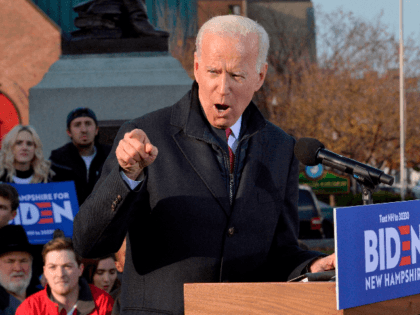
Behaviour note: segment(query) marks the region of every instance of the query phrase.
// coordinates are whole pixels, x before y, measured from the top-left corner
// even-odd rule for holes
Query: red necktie
[[[228,143],[229,154],[230,164],[230,173],[233,173],[234,163],[234,154]],[[227,128],[226,130],[225,128],[226,136],[227,142],[229,138],[229,137],[232,133],[232,130],[229,128]]]

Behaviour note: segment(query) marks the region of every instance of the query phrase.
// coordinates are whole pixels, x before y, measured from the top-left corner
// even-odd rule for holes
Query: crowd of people
[[[184,314],[183,284],[194,282],[239,282],[284,281],[307,272],[319,272],[335,268],[335,254],[329,256],[300,248],[298,242],[298,161],[293,152],[295,140],[278,127],[267,121],[252,100],[254,93],[260,89],[267,73],[268,34],[259,24],[245,17],[230,15],[215,17],[206,22],[198,32],[194,57],[194,82],[190,91],[174,105],[133,120],[121,127],[112,148],[95,142],[98,131],[98,122],[95,113],[87,108],[76,108],[67,117],[67,133],[72,141],[53,151],[48,161],[42,154],[42,145],[34,127],[17,125],[4,138],[0,155],[0,177],[2,182],[26,184],[74,180],[80,208],[74,220],[72,240],[57,232],[53,239],[39,249],[30,244],[21,226],[7,225],[15,216],[19,201],[17,193],[7,184],[0,184],[0,314],[150,314]],[[35,264],[36,250],[42,256],[42,273],[31,276]],[[41,279],[44,289],[33,288],[28,280],[34,276]]]
[[[120,281],[117,277],[117,264],[122,273],[122,262],[117,263],[115,254],[98,259],[82,259],[74,252],[72,241],[61,233],[55,233],[56,237],[45,245],[33,245],[29,243],[27,235],[21,225],[8,225],[15,218],[19,204],[19,193],[10,183],[19,184],[33,184],[66,181],[74,181],[79,205],[83,202],[90,193],[99,177],[104,162],[110,151],[110,146],[98,143],[95,139],[98,133],[98,122],[95,114],[90,108],[76,108],[67,115],[67,131],[70,141],[62,147],[52,151],[49,159],[44,158],[41,140],[33,126],[17,125],[4,136],[0,154],[0,314],[57,314],[56,308],[66,314],[77,314],[73,311],[78,309],[79,314],[111,314],[114,302],[118,297]],[[118,314],[116,308],[113,314]]]

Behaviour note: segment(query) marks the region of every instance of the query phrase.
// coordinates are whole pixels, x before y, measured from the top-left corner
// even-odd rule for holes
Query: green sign
[[[313,191],[317,194],[344,194],[349,193],[349,179],[347,176],[343,176],[329,171],[324,171],[321,177],[313,179],[307,176],[304,172],[300,172],[299,177],[299,184],[305,184],[311,187]]]

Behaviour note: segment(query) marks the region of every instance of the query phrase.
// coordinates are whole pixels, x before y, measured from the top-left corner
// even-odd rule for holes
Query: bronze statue
[[[145,5],[141,0],[90,0],[74,7],[74,11],[78,14],[74,22],[76,27],[81,29],[71,33],[73,39],[112,39],[138,37],[148,36],[157,37],[169,37],[169,32],[156,29],[149,22],[146,10]]]

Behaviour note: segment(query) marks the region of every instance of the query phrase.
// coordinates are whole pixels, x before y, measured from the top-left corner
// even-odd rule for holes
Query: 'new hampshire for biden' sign
[[[22,225],[27,233],[29,240],[32,244],[44,244],[52,239],[52,235],[55,229],[60,229],[64,231],[65,236],[72,237],[73,221],[74,217],[79,209],[75,187],[73,182],[56,182],[58,183],[32,184],[10,184],[18,190],[20,203],[16,217],[10,222],[13,224]]]
[[[348,308],[397,298],[420,293],[420,200],[342,208],[335,209],[336,246],[338,283],[337,285],[338,309]]]

